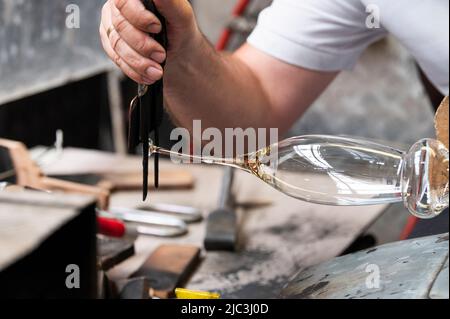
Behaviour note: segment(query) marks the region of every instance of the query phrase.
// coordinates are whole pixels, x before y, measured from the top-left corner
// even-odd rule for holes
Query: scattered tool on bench
[[[106,211],[98,210],[99,216],[99,224],[101,233],[105,235],[119,238],[124,237],[135,237],[138,235],[145,235],[161,237],[174,237],[181,236],[187,233],[188,229],[186,223],[181,219],[161,213],[155,213],[124,208],[115,208],[113,207]]]
[[[139,277],[135,278],[120,280],[116,281],[114,287],[114,294],[116,299],[135,300],[141,300],[150,299],[153,297],[149,294],[151,293],[150,280],[145,277]]]
[[[191,299],[196,299],[200,300],[205,299],[203,300],[210,299],[220,299],[220,293],[201,291],[195,291],[182,288],[176,288],[175,290],[175,294],[177,299],[182,299],[186,300]]]
[[[98,298],[103,299],[110,299],[115,297],[114,283],[110,279],[107,272],[109,270],[131,257],[135,254],[135,249],[133,241],[119,239],[107,237],[101,235],[97,235],[97,290]],[[98,228],[103,228],[100,218],[98,218]]]
[[[39,146],[33,148],[30,152],[31,156],[41,168],[45,175],[59,179],[106,188],[112,192],[117,191],[125,191],[142,190],[142,171],[137,166],[140,159],[136,156],[125,156],[113,153],[96,150],[92,150],[69,147],[54,152],[52,147]],[[165,189],[189,189],[194,187],[195,183],[195,179],[190,171],[180,168],[175,168],[171,167],[159,171],[159,187]],[[149,172],[149,188],[154,188],[153,172]],[[0,180],[4,174],[3,169],[0,173]]]
[[[135,252],[134,242],[101,236],[97,236],[97,252],[98,250],[97,262],[98,268],[106,271],[114,267],[120,263],[133,256]]]
[[[103,234],[114,237],[119,237],[129,236],[133,237],[137,235],[149,235],[161,237],[174,237],[181,236],[187,233],[188,229],[186,224],[189,223],[199,222],[202,218],[202,211],[191,207],[169,204],[152,204],[144,209],[136,209],[121,207],[110,207],[107,211],[97,210],[101,218],[100,223],[100,229]],[[133,223],[125,225],[124,222]]]
[[[215,251],[235,251],[237,247],[238,236],[237,215],[234,209],[235,207],[235,199],[232,193],[232,189],[234,177],[234,169],[230,167],[226,167],[224,170],[224,174],[220,194],[218,209],[210,213],[207,219],[206,234],[204,241],[204,246],[206,250]]]
[[[147,235],[163,237],[172,237],[184,235],[188,231],[186,222],[195,222],[201,220],[201,211],[188,207],[175,205],[155,204],[149,206],[153,210],[140,210],[116,207],[109,207],[109,200],[110,192],[106,189],[96,186],[91,186],[47,177],[42,173],[40,169],[32,159],[26,148],[22,143],[14,141],[0,139],[0,145],[8,154],[2,156],[8,157],[8,161],[12,163],[11,176],[15,177],[15,183],[20,186],[29,189],[48,192],[59,191],[73,193],[89,194],[97,197],[98,201],[98,211],[99,215],[98,220],[99,230],[101,234],[119,238],[127,236],[132,237],[139,235]],[[8,184],[2,184],[2,188],[6,188]]]
[[[142,173],[129,172],[117,173],[111,172],[113,173],[98,174],[94,173],[80,174],[61,174],[49,175],[52,177],[64,180],[101,187],[108,189],[112,192],[121,191],[127,191],[142,190]],[[159,172],[159,188],[166,189],[191,189],[194,185],[194,179],[191,173],[185,170],[181,170],[165,170]],[[149,181],[149,188],[154,188],[153,181]],[[150,177],[153,174],[149,174]]]
[[[11,177],[15,177],[15,184],[27,188],[44,191],[57,191],[77,193],[93,195],[97,198],[99,207],[104,208],[108,207],[110,194],[108,190],[98,187],[86,185],[50,178],[44,175],[41,170],[32,159],[27,149],[23,143],[15,141],[0,139],[0,146],[4,148],[8,151],[10,160],[12,164]]]
[[[187,223],[193,223],[201,221],[203,217],[201,210],[193,207],[173,204],[158,203],[154,203],[149,205],[143,206],[138,208],[139,210],[154,213],[163,213],[180,219]]]
[[[156,249],[144,263],[130,278],[147,278],[151,287],[152,297],[156,297],[164,299],[175,297],[175,289],[184,285],[188,279],[200,262],[200,248],[188,245],[162,245]]]
[[[131,102],[129,113],[129,149],[134,150],[140,144],[142,145],[143,165],[143,201],[146,200],[148,192],[148,174],[149,150],[150,145],[149,140],[153,131],[153,141],[155,145],[159,146],[159,128],[161,124],[164,110],[163,89],[163,81],[162,79],[150,86],[139,84],[137,96]],[[166,25],[164,17],[157,10],[152,0],[143,0],[145,8],[157,16],[161,22],[162,26],[162,31],[158,34],[151,36],[166,49],[168,45]],[[159,185],[159,155],[155,153],[154,162],[154,184],[157,189]]]

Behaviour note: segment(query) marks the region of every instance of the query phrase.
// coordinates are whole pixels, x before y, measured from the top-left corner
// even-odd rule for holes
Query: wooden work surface
[[[240,230],[241,248],[238,253],[220,252],[204,252],[203,262],[188,284],[188,288],[220,292],[224,298],[266,298],[277,297],[281,289],[295,273],[305,266],[313,265],[337,256],[383,212],[385,206],[359,207],[328,207],[305,203],[281,194],[245,172],[238,172],[235,181],[235,190],[239,201],[258,200],[272,200],[272,205],[262,208],[239,212],[241,224]],[[148,201],[189,205],[202,208],[206,214],[216,207],[223,170],[217,167],[207,167],[198,165],[187,167],[195,176],[196,183],[194,190],[176,191],[158,191],[150,193]],[[114,277],[124,277],[136,270],[157,246],[167,242],[198,245],[202,248],[205,231],[205,221],[189,226],[189,235],[174,239],[163,239],[151,237],[139,237],[136,243],[136,255],[114,269],[110,274]],[[134,206],[142,204],[140,192],[128,192],[115,194],[112,199],[112,206]]]
[[[94,202],[93,198],[89,196],[70,195],[66,195],[62,197],[54,194],[48,194],[28,191],[24,193],[4,193],[0,192],[0,271],[6,268],[28,254],[35,249],[56,230],[79,214],[78,209]],[[39,207],[39,212],[37,213],[36,207]]]

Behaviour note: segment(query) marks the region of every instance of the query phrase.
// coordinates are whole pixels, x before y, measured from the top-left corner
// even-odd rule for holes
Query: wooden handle
[[[67,181],[65,181],[47,177],[41,177],[40,183],[42,188],[48,190],[60,190],[64,192],[70,192],[75,193],[86,194],[96,196],[98,200],[98,204],[100,209],[107,209],[109,204],[110,192],[104,188],[86,185]]]
[[[126,174],[123,173],[119,174],[107,174],[103,175],[103,180],[98,184],[103,188],[110,189],[111,191],[130,190],[138,190],[142,188],[142,173],[128,173]],[[161,189],[188,189],[193,187],[195,182],[193,175],[189,171],[179,170],[167,171],[165,170],[160,172],[160,181],[159,185]],[[149,182],[149,187],[153,188],[155,183]],[[150,173],[149,181],[153,180]]]

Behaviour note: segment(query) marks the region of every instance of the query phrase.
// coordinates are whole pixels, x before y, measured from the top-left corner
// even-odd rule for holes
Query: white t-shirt
[[[248,39],[250,44],[268,54],[288,63],[310,69],[322,71],[334,71],[350,69],[354,66],[362,52],[372,43],[390,33],[395,37],[410,51],[430,80],[443,94],[448,95],[449,91],[449,0],[274,0],[273,4],[260,14],[257,26]]]

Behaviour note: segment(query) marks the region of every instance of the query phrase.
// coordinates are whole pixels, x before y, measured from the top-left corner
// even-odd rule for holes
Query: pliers
[[[155,146],[159,146],[159,130],[163,117],[164,111],[163,88],[163,78],[150,86],[139,84],[137,95],[131,102],[129,112],[129,131],[128,146],[130,151],[134,151],[139,144],[142,144],[143,162],[143,201],[146,200],[148,192],[148,174],[150,137],[153,137],[153,142]],[[156,15],[162,24],[162,30],[159,34],[151,35],[158,43],[162,45],[165,50],[167,50],[168,44],[167,31],[165,19],[157,10],[152,0],[143,0],[143,3],[147,10]],[[154,184],[157,189],[159,185],[159,154],[154,154]],[[165,62],[161,65],[164,69]]]

